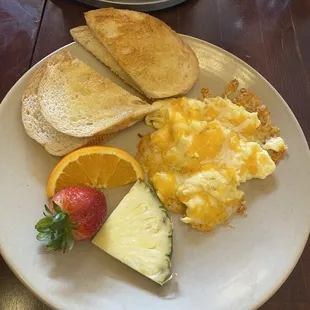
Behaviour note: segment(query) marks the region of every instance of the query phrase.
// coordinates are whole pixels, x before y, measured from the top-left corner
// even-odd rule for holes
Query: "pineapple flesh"
[[[135,184],[113,212],[91,242],[110,255],[159,284],[162,285],[170,279],[171,275],[172,240],[173,228],[171,220],[158,198],[144,182],[139,180]]]

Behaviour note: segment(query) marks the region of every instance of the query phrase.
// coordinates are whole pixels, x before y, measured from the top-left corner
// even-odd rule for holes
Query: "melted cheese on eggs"
[[[219,224],[226,223],[230,216],[237,211],[243,200],[243,192],[237,188],[242,183],[253,178],[263,179],[275,171],[275,164],[267,152],[269,145],[265,143],[265,149],[255,141],[255,131],[261,125],[256,113],[250,113],[240,106],[235,105],[228,98],[214,97],[203,101],[185,98],[163,100],[153,103],[161,109],[147,116],[145,122],[158,130],[142,138],[139,145],[138,159],[144,169],[148,174],[149,180],[165,207],[172,211],[183,214],[182,221],[204,231],[209,231]],[[274,140],[273,145],[278,145],[280,142]]]

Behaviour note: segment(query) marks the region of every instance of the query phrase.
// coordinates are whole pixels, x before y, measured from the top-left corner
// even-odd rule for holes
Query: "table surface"
[[[161,19],[178,32],[197,37],[219,46],[241,58],[268,79],[290,106],[300,123],[308,140],[310,140],[310,0],[258,0],[254,1],[240,0],[189,0],[181,5],[151,14]],[[2,72],[0,79],[0,101],[19,78],[32,66],[51,52],[72,41],[69,31],[73,27],[84,24],[83,12],[90,10],[88,6],[69,0],[0,0],[0,61]],[[309,239],[301,258],[291,275],[275,295],[259,309],[263,310],[310,310],[310,243]],[[41,310],[49,308],[43,304],[25,288],[13,274],[0,256],[0,309],[7,310]]]

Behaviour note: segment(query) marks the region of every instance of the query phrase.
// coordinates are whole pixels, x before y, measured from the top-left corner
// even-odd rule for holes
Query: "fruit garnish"
[[[139,180],[135,184],[113,212],[91,242],[110,255],[159,284],[162,285],[171,278],[172,237],[173,231],[172,222],[156,195],[152,191],[144,182]]]
[[[79,149],[65,156],[56,166],[52,172],[48,181],[47,190],[47,196],[51,197],[61,190],[68,187],[75,186],[87,186],[97,188],[110,188],[120,186],[134,182],[138,179],[144,179],[144,173],[137,161],[130,155],[123,150],[111,147],[96,146],[92,146]]]
[[[69,251],[73,248],[75,241],[81,241],[89,239],[94,236],[103,224],[107,209],[105,197],[103,193],[96,189],[88,187],[77,186],[64,189],[57,193],[52,199],[48,207],[45,205],[44,217],[40,220],[38,222],[35,227],[38,232],[37,239],[40,241],[47,241],[46,249],[49,251],[54,251],[60,249],[64,252]]]

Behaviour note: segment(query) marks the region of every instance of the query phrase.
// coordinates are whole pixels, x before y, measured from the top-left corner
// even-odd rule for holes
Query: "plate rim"
[[[105,8],[113,6],[113,7],[123,9],[127,9],[139,11],[146,12],[156,11],[172,7],[180,4],[186,1],[187,0],[154,0],[146,2],[138,3],[134,2],[130,2],[124,3],[120,0],[75,0],[77,1],[96,8]]]
[[[240,58],[220,47],[216,45],[198,38],[191,36],[179,33],[181,36],[208,46],[222,53],[238,62],[247,69],[256,75],[268,85],[276,95],[286,109],[290,114],[290,116],[294,121],[297,128],[302,139],[305,149],[308,149],[308,157],[310,163],[310,155],[308,143],[305,135],[296,117],[290,107],[280,94],[269,81],[256,70]],[[295,256],[293,261],[287,271],[277,283],[260,301],[253,305],[253,309],[256,309],[260,307],[274,295],[284,283],[290,275],[297,264],[306,246],[310,233],[310,225],[309,225],[307,234],[305,234],[304,239],[298,253]],[[0,253],[3,259],[13,273],[24,286],[32,292],[39,300],[52,309],[58,310],[58,305],[53,304],[46,299],[33,288],[31,282],[28,281],[21,275],[18,272],[10,262],[10,261],[0,242]],[[46,59],[55,53],[69,46],[77,44],[74,40],[50,53],[40,60],[25,72],[14,84],[7,93],[1,102],[0,107],[0,119],[4,110],[3,106],[8,105],[5,103],[7,97],[9,97],[15,87],[17,87],[28,74],[33,71]]]

